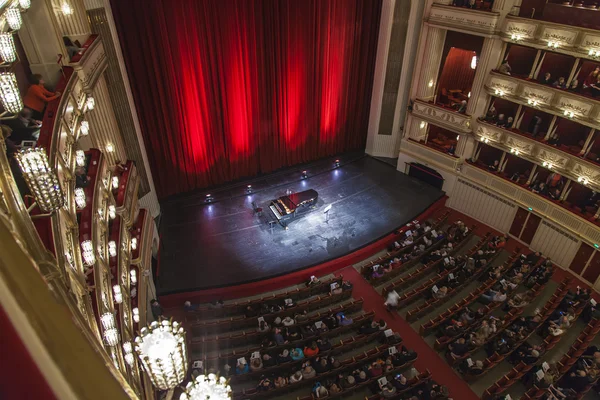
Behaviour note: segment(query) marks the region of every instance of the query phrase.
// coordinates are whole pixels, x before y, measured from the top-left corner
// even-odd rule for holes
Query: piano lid
[[[310,189],[305,191],[297,193],[292,194],[288,196],[289,200],[293,203],[295,207],[294,208],[298,207],[299,205],[303,203],[317,198],[318,196],[318,192],[312,189]]]

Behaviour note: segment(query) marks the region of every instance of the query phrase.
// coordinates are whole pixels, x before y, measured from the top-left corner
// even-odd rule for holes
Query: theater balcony
[[[488,35],[494,35],[499,27],[500,17],[500,13],[491,11],[491,2],[487,1],[478,1],[476,9],[452,6],[452,0],[436,0],[432,6],[428,21],[431,25],[445,29],[450,29]]]
[[[412,108],[412,114],[424,120],[455,131],[467,133],[471,131],[471,116],[459,113],[454,110],[435,104],[416,99]]]

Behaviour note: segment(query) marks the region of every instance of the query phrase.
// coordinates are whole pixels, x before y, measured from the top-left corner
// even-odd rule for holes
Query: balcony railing
[[[494,34],[498,28],[500,14],[495,12],[439,4],[433,3],[428,20],[429,23],[457,30],[465,30],[488,34]]]
[[[454,131],[462,132],[466,133],[471,131],[471,116],[459,113],[437,105],[420,100],[416,100],[413,105],[412,113],[419,118]]]
[[[432,164],[450,171],[455,172],[461,162],[461,159],[441,152],[431,148],[423,144],[410,140],[403,139],[401,142],[401,147],[400,151],[414,155],[422,159],[425,164]]]

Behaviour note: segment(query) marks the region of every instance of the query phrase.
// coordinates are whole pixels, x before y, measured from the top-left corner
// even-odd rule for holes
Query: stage
[[[443,196],[443,192],[395,170],[393,166],[362,154],[353,154],[340,157],[341,167],[334,168],[334,159],[328,159],[210,191],[215,202],[205,204],[206,192],[170,198],[162,203],[160,267],[157,285],[158,294],[163,295],[235,285],[271,278],[310,267],[351,253],[383,237],[416,217]],[[318,192],[318,202],[314,207],[288,223],[288,231],[278,224],[271,230],[267,221],[273,218],[268,209],[270,201],[284,195],[288,189],[298,193],[311,188]],[[252,202],[263,208],[263,216],[258,216],[253,211]],[[300,180],[301,170],[307,170],[308,179]],[[323,211],[331,204],[328,222]],[[244,193],[248,184],[252,185],[253,194]]]

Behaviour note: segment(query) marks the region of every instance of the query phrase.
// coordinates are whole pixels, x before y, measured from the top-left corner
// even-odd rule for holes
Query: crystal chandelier
[[[80,125],[80,134],[83,136],[87,136],[89,133],[89,122],[87,121],[82,121]]]
[[[123,343],[123,349],[125,362],[130,366],[134,366],[134,361],[135,359],[133,353],[132,355],[132,350],[133,350],[131,342],[128,341]]]
[[[105,330],[103,335],[106,344],[111,347],[118,345],[119,340],[119,336],[118,332],[116,328],[112,328]]]
[[[112,185],[113,189],[117,189],[119,186],[119,178],[117,176],[113,176],[115,177],[112,177]]]
[[[29,0],[19,0],[19,4],[21,8],[25,10],[30,8],[31,4],[31,1]]]
[[[16,8],[8,8],[5,12],[5,17],[10,29],[15,30],[19,30],[21,27],[22,23],[22,19],[20,11]]]
[[[82,255],[84,263],[88,266],[90,266],[94,265],[95,261],[95,256],[93,248],[93,246],[90,240],[87,240],[81,243]]]
[[[86,107],[88,111],[91,110],[93,110],[95,106],[95,101],[93,97],[91,96],[89,96],[86,101]]]
[[[131,239],[131,248],[134,250],[138,249],[137,248],[137,237],[136,239],[135,237]]]
[[[108,244],[108,248],[110,257],[115,257],[117,254],[117,249],[116,244],[114,240],[110,240]]]
[[[161,390],[166,390],[173,389],[182,382],[185,378],[188,366],[185,339],[185,332],[179,323],[164,320],[160,323],[153,321],[148,328],[145,327],[141,329],[140,334],[135,340],[135,350],[143,367],[148,374],[154,386]]]
[[[120,286],[118,284],[113,286],[114,298],[115,303],[120,304],[122,303],[123,299],[123,298]]]
[[[138,307],[136,307],[132,309],[132,311],[133,319],[135,323],[139,323],[140,318],[139,315],[139,311]]]
[[[86,159],[85,154],[83,150],[77,150],[76,153],[76,165],[80,167],[84,166],[85,164]]]
[[[64,197],[56,175],[50,168],[44,148],[31,148],[20,152],[16,156],[26,182],[38,205],[43,212],[48,213],[52,212],[63,206],[64,202]]]
[[[226,400],[230,399],[231,387],[227,384],[227,380],[223,377],[218,378],[213,374],[209,374],[208,376],[200,375],[193,381],[189,382],[180,397],[180,400]]]
[[[86,196],[84,190],[81,188],[76,188],[75,191],[75,199],[76,207],[79,209],[84,209],[86,206]]]
[[[137,282],[137,272],[136,270],[132,268],[130,271],[130,278],[131,284],[134,284],[134,286]]]
[[[0,33],[0,56],[4,62],[9,63],[15,62],[17,58],[13,35],[10,33]]]
[[[16,75],[11,72],[2,72],[0,75],[0,100],[4,109],[9,113],[16,114],[22,110],[23,104],[17,84]]]
[[[109,217],[111,220],[116,218],[116,209],[114,205],[109,205],[108,209]]]

